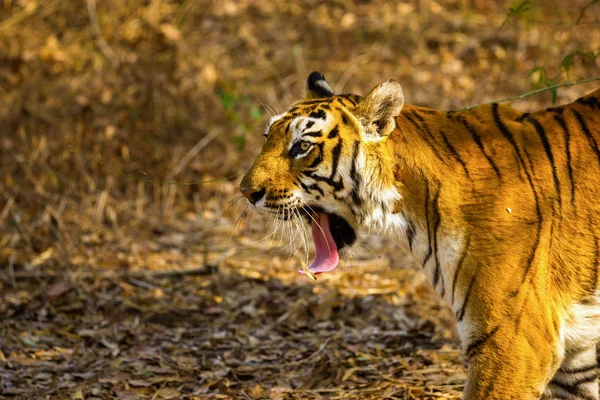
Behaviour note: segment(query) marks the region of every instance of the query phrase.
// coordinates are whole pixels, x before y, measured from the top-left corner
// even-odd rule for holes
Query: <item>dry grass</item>
[[[365,238],[361,254],[339,271],[314,283],[295,274],[305,253],[298,238],[290,247],[280,232],[261,241],[273,229],[256,215],[242,213],[241,201],[228,205],[237,195],[237,181],[259,150],[263,123],[273,109],[281,111],[302,95],[304,80],[311,70],[323,71],[335,90],[363,94],[380,81],[393,78],[402,83],[407,102],[442,108],[455,108],[523,93],[532,89],[540,73],[527,76],[537,66],[546,66],[549,76],[576,79],[600,75],[596,60],[576,58],[568,74],[558,68],[563,57],[572,51],[600,49],[599,6],[589,7],[578,26],[574,24],[587,1],[546,2],[500,29],[510,4],[475,0],[335,2],[326,5],[319,1],[136,1],[0,0],[0,311],[0,396],[25,399],[102,398],[458,398],[465,378],[451,315],[418,275],[398,245],[375,236]],[[558,102],[570,101],[598,86],[590,83],[559,90]],[[522,110],[550,105],[549,93],[515,103]]]

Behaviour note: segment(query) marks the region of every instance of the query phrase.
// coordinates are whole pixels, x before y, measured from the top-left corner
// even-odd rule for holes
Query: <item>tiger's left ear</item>
[[[322,98],[330,97],[334,95],[330,87],[326,81],[324,75],[319,72],[315,71],[308,76],[307,82],[307,92],[304,100],[308,100]]]
[[[400,113],[404,103],[404,99],[402,89],[399,83],[394,80],[389,80],[378,85],[365,97],[361,101],[354,112],[361,124],[367,136],[373,139],[387,136],[395,129],[396,125],[395,119]]]

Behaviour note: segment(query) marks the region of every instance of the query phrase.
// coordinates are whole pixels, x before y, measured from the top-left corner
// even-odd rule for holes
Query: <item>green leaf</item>
[[[564,71],[568,73],[571,66],[576,56],[578,56],[581,58],[588,58],[592,61],[595,61],[600,51],[595,52],[593,51],[586,51],[576,50],[566,55],[561,63],[560,68],[564,70]]]
[[[233,139],[234,143],[238,150],[243,150],[246,144],[246,139],[244,134],[243,133],[241,134],[235,135]]]
[[[523,14],[531,10],[531,4],[529,0],[525,0],[514,7],[509,8],[509,11],[501,26],[502,29],[510,19],[514,18],[518,18]]]
[[[260,108],[256,106],[252,106],[250,110],[250,116],[251,120],[255,121],[259,121],[263,116],[263,110]]]
[[[222,91],[219,92],[219,97],[222,107],[227,111],[233,111],[237,102],[236,99],[233,94],[228,92]]]
[[[529,74],[528,73],[528,77],[530,77],[537,73],[539,74],[537,79],[536,86],[541,86],[543,82],[547,79],[547,72],[544,66],[539,66],[534,68],[533,68]]]
[[[558,88],[555,86],[549,89],[551,93],[552,99],[552,103],[554,106],[557,102],[557,96]]]
[[[581,9],[580,13],[575,23],[576,25],[580,24],[581,20],[583,19],[584,15],[588,8],[599,2],[600,2],[600,0],[593,0],[591,1]]]
[[[571,66],[573,59],[574,54],[572,53],[570,53],[566,55],[561,63],[560,68],[568,72]]]

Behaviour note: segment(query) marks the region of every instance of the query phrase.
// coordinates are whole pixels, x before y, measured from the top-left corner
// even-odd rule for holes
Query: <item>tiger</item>
[[[404,243],[438,294],[451,306],[468,367],[463,399],[599,399],[596,347],[600,340],[600,293],[599,289],[600,239],[600,89],[569,104],[529,113],[493,102],[468,109],[444,111],[404,103],[402,86],[392,79],[379,84],[366,95],[334,94],[322,73],[314,72],[308,76],[306,95],[286,112],[271,118],[266,128],[264,146],[239,185],[251,208],[281,220],[305,220],[311,227],[316,257],[307,269],[314,275],[334,270],[341,259],[356,243],[359,229],[385,233]]]

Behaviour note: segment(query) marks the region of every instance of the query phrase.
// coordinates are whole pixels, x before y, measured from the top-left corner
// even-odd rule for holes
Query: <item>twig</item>
[[[95,39],[96,44],[106,59],[114,65],[118,65],[119,61],[117,55],[107,43],[102,35],[98,19],[97,9],[95,0],[86,0],[93,35]]]
[[[12,196],[10,196],[3,209],[1,213],[0,214],[0,225],[2,222],[7,216],[11,208],[14,203],[14,197]]]
[[[15,286],[16,288],[16,281],[14,269],[14,256],[11,256],[9,259],[8,266],[8,270],[10,278],[11,283],[14,289]]]
[[[217,266],[213,264],[209,264],[198,268],[180,270],[164,271],[139,271],[126,273],[121,276],[129,279],[144,278],[160,278],[171,277],[190,276],[194,276],[209,275],[213,273],[213,270],[217,268]]]
[[[130,277],[128,280],[130,283],[134,285],[145,289],[152,290],[156,288],[156,286],[144,281]]]
[[[167,180],[158,180],[147,178],[141,178],[132,174],[126,173],[119,170],[106,164],[101,160],[87,154],[62,135],[60,135],[62,140],[68,145],[72,146],[71,153],[78,153],[83,157],[98,164],[102,168],[112,173],[119,178],[135,180],[141,183],[164,185],[185,186],[194,186],[214,182],[228,180],[239,176],[242,174],[240,173],[233,174],[222,178],[218,178],[201,181],[182,182]],[[32,114],[34,117],[38,117],[46,122],[51,122],[44,120],[41,116]]]
[[[520,100],[526,97],[543,92],[565,87],[596,81],[600,81],[600,76],[591,78],[560,84],[550,86],[542,88],[520,95],[511,97],[478,104],[471,106],[466,107],[455,110],[456,111],[463,111],[472,109],[480,106],[485,105],[496,103],[508,102],[509,101]]]
[[[38,9],[38,3],[34,2],[31,2],[20,12],[16,14],[11,17],[6,19],[0,23],[0,30],[8,29],[13,26],[21,22],[27,18],[35,14]]]
[[[177,165],[173,169],[166,180],[171,180],[181,172],[194,157],[216,137],[220,133],[219,129],[215,129],[205,136],[193,147],[185,154]]]
[[[0,274],[0,280],[4,280],[8,281],[12,283],[13,279],[15,280],[25,280],[32,279],[39,280],[43,278],[49,279],[58,277],[56,275],[44,272],[38,271],[14,271],[14,261],[11,267],[10,262],[7,266],[8,274]]]
[[[167,381],[165,380],[160,387],[154,394],[151,399],[151,400],[155,400],[158,396],[160,392],[166,385]]]
[[[237,249],[232,248],[225,252],[216,260],[212,263],[204,265],[198,268],[178,270],[166,271],[162,270],[158,271],[140,271],[119,273],[112,277],[119,279],[123,279],[134,280],[133,284],[143,287],[148,287],[153,284],[145,282],[139,281],[138,278],[163,278],[168,277],[191,276],[210,275],[216,270],[221,262],[237,253]],[[28,271],[21,271],[15,272],[13,271],[7,275],[5,274],[0,274],[0,280],[5,279],[12,281],[15,279],[30,279],[51,278],[55,277],[55,275],[37,271],[32,272]],[[80,275],[83,278],[95,277],[94,273]],[[9,263],[9,272],[11,267]]]
[[[159,278],[185,276],[192,276],[209,275],[213,273],[217,266],[212,264],[201,267],[192,269],[165,271],[141,271],[120,273],[112,276],[121,279],[135,280],[132,284],[142,287],[152,285],[149,283],[140,283],[139,278]],[[56,278],[56,275],[39,271],[32,272],[26,271],[11,271],[10,263],[7,267],[9,273],[7,274],[0,273],[0,280],[6,280],[10,282],[14,280],[28,280],[33,279],[37,280],[45,278],[47,279]],[[85,279],[92,278],[97,275],[90,273],[88,274],[82,274],[78,277]]]
[[[238,250],[232,248],[224,253],[216,260],[212,264],[205,263],[202,267],[189,269],[166,271],[141,271],[125,273],[120,276],[130,278],[157,278],[187,276],[210,275],[216,270],[222,261],[233,256]]]

